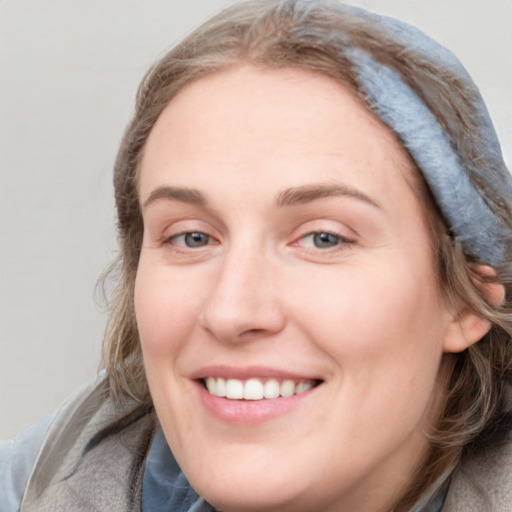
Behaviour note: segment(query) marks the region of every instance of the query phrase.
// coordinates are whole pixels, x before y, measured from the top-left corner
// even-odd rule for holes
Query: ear
[[[461,352],[480,340],[487,334],[491,326],[490,322],[480,317],[465,306],[454,315],[450,325],[447,330],[444,341],[443,347],[445,352]],[[472,281],[475,286],[486,299],[488,303],[497,306],[501,304],[505,297],[505,288],[501,283],[485,281],[485,278],[492,278],[496,277],[496,272],[492,267],[484,265],[475,265],[473,268],[475,272],[475,277],[472,277]],[[476,277],[480,275],[483,279]]]

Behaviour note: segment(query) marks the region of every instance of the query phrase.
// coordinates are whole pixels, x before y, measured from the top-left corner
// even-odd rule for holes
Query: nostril
[[[252,329],[249,329],[241,333],[241,337],[242,336],[248,335],[247,336],[253,335],[257,335],[265,332],[265,330],[263,329],[256,328]]]

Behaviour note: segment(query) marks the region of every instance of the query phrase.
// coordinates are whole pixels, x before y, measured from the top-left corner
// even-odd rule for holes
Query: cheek
[[[404,348],[413,342],[414,335],[425,337],[436,332],[443,322],[443,305],[435,285],[430,278],[403,266],[403,270],[365,266],[350,272],[333,272],[321,277],[316,274],[304,277],[298,285],[299,289],[291,290],[289,294],[290,300],[295,302],[294,309],[302,313],[297,320],[305,326],[309,325],[325,333],[335,346],[339,346],[345,338],[352,342],[355,338],[360,341],[354,347],[355,351],[379,352],[384,348]]]
[[[169,355],[177,350],[184,341],[185,333],[192,329],[197,317],[197,299],[194,295],[194,287],[175,278],[163,267],[146,258],[142,254],[135,282],[134,299],[135,311],[140,338],[146,362],[149,362],[151,355],[160,356]]]
[[[318,285],[318,281],[310,283],[307,296],[302,295],[301,304],[296,308],[303,313],[297,320],[302,328],[338,365],[340,377],[350,388],[357,403],[380,407],[379,401],[384,401],[394,408],[397,395],[404,396],[407,400],[414,395],[422,395],[421,401],[426,402],[434,384],[442,352],[442,343],[446,326],[446,314],[436,286],[432,282],[430,273],[419,274],[404,266],[391,269],[365,267],[365,274],[355,271],[344,274],[340,280],[331,279],[328,289]],[[301,297],[300,293],[293,293],[294,297]]]
[[[152,256],[142,253],[135,282],[134,297],[134,304],[146,375],[153,400],[161,423],[174,432],[173,437],[177,436],[172,412],[176,410],[186,410],[187,405],[182,403],[186,394],[180,379],[179,361],[197,324],[197,300],[194,288],[186,279],[179,280],[165,265],[153,260]]]

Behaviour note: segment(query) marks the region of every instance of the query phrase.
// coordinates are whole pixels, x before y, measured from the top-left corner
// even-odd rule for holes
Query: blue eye
[[[189,248],[196,248],[205,246],[209,244],[211,240],[207,234],[200,232],[187,232],[179,235],[173,236],[170,241],[178,245],[185,246]]]
[[[340,241],[340,237],[329,233],[313,233],[313,244],[318,248],[328,248],[333,247],[339,245]]]
[[[313,232],[315,233],[310,233],[302,237],[300,244],[305,247],[311,248],[322,249],[328,249],[339,246],[344,243],[351,243],[351,241],[344,238],[344,237],[327,232]]]

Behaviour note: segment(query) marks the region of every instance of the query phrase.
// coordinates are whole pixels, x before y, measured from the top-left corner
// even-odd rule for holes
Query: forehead
[[[346,176],[364,189],[389,178],[399,179],[403,185],[414,171],[413,163],[396,136],[346,87],[331,78],[312,72],[288,68],[275,70],[262,69],[249,66],[241,66],[200,79],[187,86],[170,102],[157,121],[147,141],[142,161],[139,188],[142,202],[154,187],[164,182],[195,187],[204,185],[206,179],[220,182],[228,178],[232,184],[252,174],[262,177],[258,186],[265,187],[264,175],[270,171],[274,183],[294,179],[299,185],[313,178],[308,171],[314,170],[317,180],[332,180]]]

